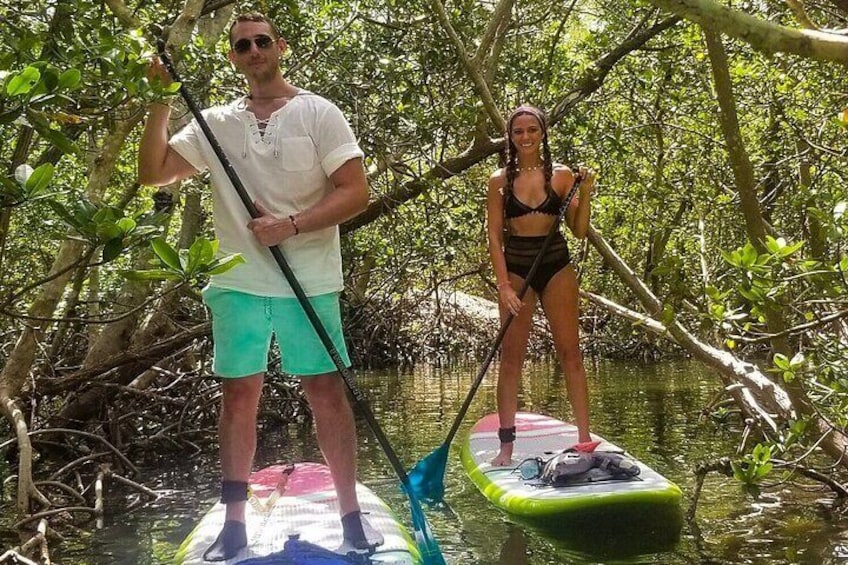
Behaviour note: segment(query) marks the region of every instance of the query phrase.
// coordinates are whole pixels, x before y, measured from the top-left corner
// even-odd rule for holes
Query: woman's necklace
[[[530,172],[542,169],[544,165],[545,164],[538,164],[538,165],[527,167],[518,167],[517,170],[519,172]]]

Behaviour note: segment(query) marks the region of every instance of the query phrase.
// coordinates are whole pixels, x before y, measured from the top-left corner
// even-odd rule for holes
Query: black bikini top
[[[517,198],[512,190],[508,191],[504,199],[504,211],[506,219],[510,219],[534,213],[545,214],[553,216],[558,216],[562,202],[562,197],[554,191],[549,189],[546,198],[542,203],[535,207],[528,206]]]

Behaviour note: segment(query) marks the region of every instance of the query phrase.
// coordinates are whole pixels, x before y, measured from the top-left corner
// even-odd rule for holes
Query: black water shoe
[[[203,559],[210,562],[225,561],[234,557],[247,545],[246,527],[243,522],[228,520],[224,524],[222,529],[215,541],[203,554]]]
[[[341,518],[345,541],[349,542],[354,548],[363,550],[367,549],[371,550],[384,543],[384,539],[381,533],[374,529],[367,520],[361,511],[357,510],[349,513]]]

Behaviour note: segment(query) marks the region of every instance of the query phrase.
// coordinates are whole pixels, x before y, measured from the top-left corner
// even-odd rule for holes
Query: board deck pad
[[[249,483],[251,497],[246,506],[246,524],[248,544],[236,557],[221,563],[231,565],[250,558],[265,556],[282,550],[289,536],[299,534],[300,539],[333,551],[345,553],[354,549],[343,540],[338,503],[329,468],[322,464],[306,462],[297,464],[285,481],[285,465],[275,465],[251,474]],[[374,529],[379,530],[386,540],[371,557],[374,563],[419,564],[419,552],[411,537],[392,511],[374,492],[357,482],[357,494],[361,509]],[[225,516],[225,506],[219,501],[204,517],[179,548],[175,560],[175,565],[200,565],[206,563],[201,555],[215,540],[223,525]],[[282,478],[286,483],[281,493],[274,494]]]
[[[670,507],[676,513],[682,497],[680,489],[667,479],[614,444],[594,434],[592,439],[602,441],[595,451],[609,451],[626,454],[640,469],[639,477],[628,480],[614,480],[575,484],[563,487],[542,486],[523,480],[515,469],[525,459],[539,457],[545,460],[578,442],[577,427],[554,418],[538,414],[519,412],[516,416],[516,437],[512,462],[509,466],[493,467],[490,463],[498,453],[500,443],[498,437],[499,418],[496,413],[485,416],[474,425],[462,445],[461,456],[463,467],[478,489],[497,507],[511,514],[524,519],[546,521],[589,509],[598,510],[624,508],[648,511],[653,507]]]

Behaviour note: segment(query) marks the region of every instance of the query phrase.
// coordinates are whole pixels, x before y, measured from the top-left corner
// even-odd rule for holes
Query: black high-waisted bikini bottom
[[[513,236],[509,237],[504,252],[508,271],[526,279],[532,265],[542,246],[546,236]],[[561,234],[557,233],[547,249],[543,258],[533,278],[528,284],[540,295],[554,275],[570,264],[570,256],[566,240]]]

